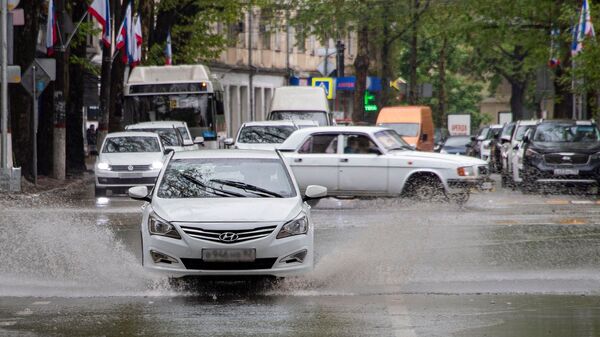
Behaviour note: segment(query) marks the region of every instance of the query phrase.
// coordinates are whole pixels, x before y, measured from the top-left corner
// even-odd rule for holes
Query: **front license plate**
[[[579,170],[577,169],[555,169],[554,171],[554,175],[577,175],[579,174]]]
[[[202,249],[202,260],[206,262],[251,262],[255,261],[256,257],[256,253],[255,249]]]
[[[119,173],[119,178],[140,178],[142,177],[142,173],[131,173],[125,172],[127,173]]]

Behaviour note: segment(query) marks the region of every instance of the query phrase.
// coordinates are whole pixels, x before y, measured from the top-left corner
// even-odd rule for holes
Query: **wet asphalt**
[[[314,209],[316,266],[311,274],[276,283],[216,281],[175,285],[167,280],[147,273],[141,268],[139,235],[140,203],[121,198],[113,198],[106,204],[96,203],[91,186],[67,200],[24,206],[17,203],[0,211],[0,336],[600,336],[600,203],[595,195],[545,194],[525,194],[507,189],[475,194],[464,207],[443,202],[419,203],[406,199],[324,200]]]

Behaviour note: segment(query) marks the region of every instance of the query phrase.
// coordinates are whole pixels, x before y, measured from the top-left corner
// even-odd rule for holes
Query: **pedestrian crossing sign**
[[[328,100],[329,99],[333,99],[333,79],[330,77],[323,77],[321,78],[312,78],[312,86],[315,87],[322,87],[325,91]]]

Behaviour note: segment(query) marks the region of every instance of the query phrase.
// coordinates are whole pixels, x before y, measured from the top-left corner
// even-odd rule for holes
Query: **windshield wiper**
[[[278,139],[284,140],[288,139],[287,138],[280,136],[276,134],[265,132],[264,134]]]
[[[208,185],[189,175],[181,173],[180,175],[187,180],[199,186],[205,191],[212,194],[223,197],[246,197],[242,194],[241,194],[213,187]],[[213,191],[209,191],[209,190],[209,189]]]
[[[209,181],[221,184],[227,186],[235,187],[243,190],[249,192],[253,193],[257,195],[273,197],[282,198],[284,197],[280,194],[258,187],[254,185],[248,184],[242,182],[229,180],[213,179]]]

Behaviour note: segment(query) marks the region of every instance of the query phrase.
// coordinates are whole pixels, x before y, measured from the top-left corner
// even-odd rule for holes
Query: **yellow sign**
[[[329,77],[325,77],[321,78],[312,78],[312,84],[310,84],[314,87],[322,87],[325,91],[328,100],[329,99],[333,99],[333,79]]]
[[[390,87],[394,88],[397,90],[401,90],[401,86],[404,84],[406,84],[406,82],[403,78],[399,77],[398,78],[392,81],[390,81]]]

